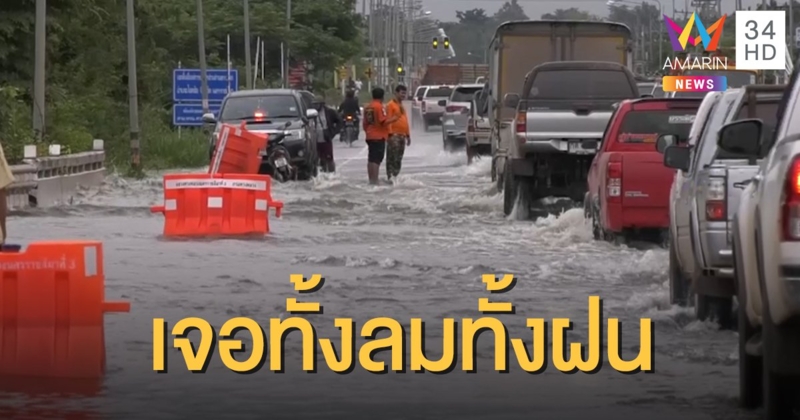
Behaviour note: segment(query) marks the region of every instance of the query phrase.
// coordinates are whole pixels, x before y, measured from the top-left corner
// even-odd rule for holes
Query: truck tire
[[[508,169],[506,166],[502,181],[503,188],[502,190],[504,195],[503,200],[504,216],[510,216],[512,212],[517,199],[518,188],[516,181],[515,183],[513,174],[508,173]]]
[[[737,287],[738,308],[737,312],[739,363],[739,386],[740,404],[742,408],[749,409],[758,408],[763,403],[762,361],[760,357],[747,354],[746,349],[747,342],[756,334],[756,330],[750,323],[746,312],[747,300],[747,294],[744,279],[736,273],[743,273],[742,258],[738,254],[741,248],[737,225],[733,226],[733,247],[734,277]]]
[[[773,324],[769,313],[769,309],[766,297],[765,296],[762,314],[763,324],[763,352],[765,359],[763,363],[763,402],[766,420],[776,420],[789,419],[793,417],[793,388],[792,377],[781,373],[779,369],[772,368],[766,358],[779,361],[795,357],[783,353],[777,342],[785,341],[787,337],[779,337],[780,334],[796,332],[796,329],[782,328]]]
[[[689,283],[684,275],[677,259],[677,253],[674,241],[670,241],[669,250],[669,267],[668,271],[670,291],[670,300],[671,304],[683,307],[687,306],[690,294]]]

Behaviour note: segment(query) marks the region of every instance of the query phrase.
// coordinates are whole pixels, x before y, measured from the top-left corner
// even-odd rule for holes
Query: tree
[[[483,26],[489,23],[491,19],[486,13],[484,9],[480,8],[463,11],[456,11],[456,15],[458,20],[460,24],[471,25],[479,25]]]
[[[48,0],[47,5],[47,100],[45,141],[69,146],[74,150],[89,146],[94,138],[104,138],[110,163],[128,162],[128,108],[126,20],[125,0]],[[137,74],[138,79],[143,162],[155,166],[199,166],[208,159],[208,138],[199,130],[183,130],[180,140],[171,125],[172,71],[175,67],[196,68],[198,60],[196,0],[136,0]],[[312,61],[317,72],[328,72],[359,54],[363,46],[362,23],[354,11],[356,0],[304,0],[293,3],[291,29],[286,31],[286,0],[250,0],[252,48],[257,36],[266,41],[266,80],[276,80],[280,73],[280,43],[289,44],[294,59]],[[0,139],[10,160],[20,157],[23,145],[31,141],[31,117],[35,2],[31,0],[3,0],[0,15],[0,101]],[[227,38],[230,34],[232,65],[244,75],[244,39],[241,3],[228,0],[203,0],[207,60],[209,68],[226,66]]]
[[[493,17],[493,19],[497,25],[510,21],[524,20],[528,20],[529,18],[525,13],[523,9],[518,2],[518,0],[511,0],[505,2]]]
[[[600,18],[589,13],[575,8],[570,8],[568,9],[558,9],[552,13],[547,13],[542,15],[540,19],[547,20],[589,20],[594,21],[601,20]]]

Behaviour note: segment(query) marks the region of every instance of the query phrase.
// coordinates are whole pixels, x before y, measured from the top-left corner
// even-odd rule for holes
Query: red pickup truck
[[[588,176],[588,190],[585,205],[587,216],[591,218],[594,238],[614,241],[624,241],[635,236],[661,241],[669,226],[669,197],[675,171],[663,165],[663,155],[658,152],[655,145],[659,135],[672,134],[685,141],[689,133],[701,100],[693,98],[644,98],[620,102],[605,131],[602,142],[590,168]]]

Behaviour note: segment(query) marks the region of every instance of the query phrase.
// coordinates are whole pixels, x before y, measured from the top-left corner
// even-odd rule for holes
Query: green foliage
[[[47,78],[45,143],[61,144],[72,150],[88,149],[95,138],[104,139],[110,162],[123,166],[130,162],[126,16],[126,0],[47,0]],[[179,66],[198,67],[198,44],[196,0],[136,0],[137,76],[142,163],[149,168],[161,168],[204,165],[208,157],[208,136],[198,129],[184,129],[180,132],[171,126],[172,69]],[[310,61],[319,75],[329,75],[334,68],[359,55],[363,47],[360,16],[355,14],[355,0],[293,0],[291,29],[287,29],[286,0],[250,0],[251,59],[255,59],[256,37],[266,41],[266,83],[258,82],[259,87],[275,86],[280,74],[280,44],[287,41],[294,61]],[[23,145],[33,142],[31,130],[35,0],[3,0],[0,10],[0,137],[8,158],[20,159]],[[208,68],[226,67],[227,38],[230,34],[232,66],[240,71],[241,84],[245,85],[243,12],[240,1],[204,0],[204,27]],[[332,77],[316,77],[319,92],[330,88]]]

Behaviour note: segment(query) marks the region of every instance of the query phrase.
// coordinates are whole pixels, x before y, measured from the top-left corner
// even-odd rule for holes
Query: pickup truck
[[[771,136],[769,122],[758,119],[739,120],[723,126],[719,132],[719,147],[727,152],[742,154],[751,159],[762,160],[757,173],[752,179],[746,180],[732,224],[734,277],[737,286],[739,347],[739,388],[741,405],[748,409],[764,405],[765,419],[772,420],[792,418],[800,376],[800,257],[800,237],[798,233],[800,205],[800,126],[796,111],[800,105],[800,80],[796,64],[787,87],[778,107],[775,128]]]
[[[482,89],[484,85],[470,84],[463,84],[455,87],[448,99],[439,101],[438,105],[445,107],[445,111],[442,117],[442,131],[443,149],[446,151],[453,151],[466,145],[466,139],[471,103],[475,93]]]
[[[638,89],[633,73],[624,65],[608,62],[567,61],[545,63],[536,67],[526,76],[521,95],[514,93],[505,94],[504,106],[517,110],[514,128],[516,142],[510,151],[504,178],[504,212],[509,215],[519,199],[522,206],[529,206],[531,202],[550,196],[567,197],[582,203],[587,189],[587,177],[592,160],[613,112],[615,102],[639,97]]]
[[[670,133],[686,139],[688,135],[701,101],[696,99],[676,99],[655,98],[649,99],[625,100],[619,104],[604,135],[601,146],[592,163],[588,178],[588,190],[584,205],[587,217],[591,219],[594,238],[623,243],[633,236],[645,236],[658,242],[664,242],[669,224],[669,194],[675,171],[663,165],[663,157],[654,146],[660,135]]]
[[[425,92],[422,100],[420,104],[420,109],[424,131],[428,131],[431,125],[441,125],[441,119],[445,111],[445,106],[439,105],[440,100],[447,100],[451,95],[453,90],[453,86],[430,86]]]
[[[689,289],[694,295],[696,316],[702,320],[714,318],[725,328],[733,324],[732,299],[736,292],[736,286],[733,280],[733,266],[729,227],[739,196],[739,184],[754,174],[752,163],[743,154],[729,153],[717,146],[718,129],[729,122],[755,117],[761,117],[774,123],[777,106],[783,86],[750,85],[742,89],[729,90],[723,93],[715,93],[719,98],[718,107],[704,131],[689,147],[664,147],[668,141],[660,148],[665,151],[665,165],[678,169],[671,193],[671,213],[674,223],[675,260],[670,260],[671,270],[677,270],[670,284],[672,295],[679,299],[674,303],[685,304],[689,297]]]

